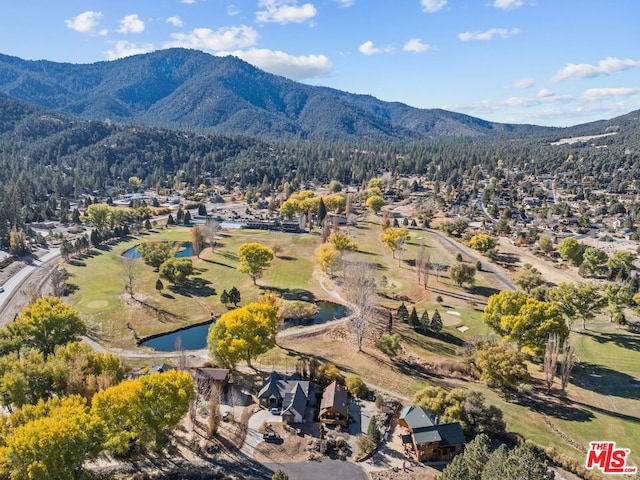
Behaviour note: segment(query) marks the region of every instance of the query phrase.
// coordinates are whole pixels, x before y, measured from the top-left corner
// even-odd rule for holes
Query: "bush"
[[[356,376],[357,377],[350,377],[346,379],[346,386],[351,395],[356,398],[364,398],[368,394],[369,390],[365,383],[363,382],[361,378]]]
[[[277,469],[273,474],[271,478],[273,480],[288,480],[289,478],[288,474],[281,469]]]
[[[360,458],[364,457],[372,452],[377,447],[373,440],[366,435],[360,435],[357,440],[357,457]]]

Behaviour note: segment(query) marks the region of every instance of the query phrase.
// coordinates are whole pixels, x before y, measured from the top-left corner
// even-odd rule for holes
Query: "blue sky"
[[[195,48],[217,55],[233,54],[269,72],[310,84],[327,86],[354,93],[370,94],[385,101],[398,101],[420,108],[444,108],[493,121],[565,126],[621,115],[640,108],[640,1],[634,0],[194,0],[19,0],[4,5],[0,17],[0,53],[26,58],[76,63],[91,63],[171,47]]]

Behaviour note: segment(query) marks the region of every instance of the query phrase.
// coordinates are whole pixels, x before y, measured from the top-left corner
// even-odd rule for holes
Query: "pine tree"
[[[318,211],[318,225],[323,225],[323,222],[327,215],[327,212],[325,204],[322,197],[321,197],[319,202]]]
[[[175,225],[175,221],[172,215],[173,214],[169,214],[168,216],[166,225],[168,226],[172,225]]]
[[[234,286],[233,286],[230,291],[229,290],[228,297],[230,302],[234,303],[234,306],[237,307],[241,300],[241,295],[239,290]]]
[[[184,225],[189,225],[191,222],[191,215],[189,211],[186,211],[184,215],[183,221]]]
[[[409,316],[408,321],[409,325],[415,329],[419,326],[419,320],[415,306],[414,306]]]
[[[443,326],[442,320],[439,311],[436,309],[432,317],[430,327],[433,332],[439,332],[442,330]]]
[[[399,320],[403,322],[407,322],[409,315],[408,309],[407,308],[403,302],[399,307],[397,311],[397,316]]]
[[[226,306],[230,301],[228,292],[225,290],[224,289],[220,297],[220,301]]]
[[[164,286],[159,277],[156,281],[155,285],[156,291],[157,289],[159,293],[160,292],[163,290]]]
[[[372,416],[367,430],[367,436],[374,442],[376,446],[379,445],[381,438],[380,432],[377,426],[377,424],[375,416]]]
[[[427,310],[425,309],[420,318],[420,329],[421,333],[426,334],[428,330],[430,325],[430,321]]]

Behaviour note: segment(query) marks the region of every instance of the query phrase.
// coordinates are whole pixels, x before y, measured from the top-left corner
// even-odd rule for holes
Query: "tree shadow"
[[[594,413],[584,406],[577,406],[571,401],[565,398],[560,398],[541,393],[534,393],[529,397],[519,399],[516,403],[524,405],[529,407],[533,410],[556,419],[579,422],[587,422],[592,421],[595,417]]]
[[[258,288],[264,292],[271,291],[276,293],[286,300],[299,300],[311,302],[315,302],[317,300],[315,294],[309,290],[297,288],[285,288],[265,286],[259,285]]]
[[[216,293],[215,289],[209,285],[213,283],[207,279],[199,278],[193,278],[182,284],[169,286],[169,289],[173,292],[188,297],[194,296],[199,297],[205,297],[215,295]]]
[[[287,261],[291,261],[296,260],[296,257],[294,257],[286,255],[281,255],[276,258]]]
[[[202,261],[212,264],[217,265],[228,268],[235,269],[233,266],[228,265],[224,263],[219,262],[212,260],[201,258]]]
[[[491,296],[500,292],[498,289],[492,287],[484,286],[472,286],[466,290],[471,294],[481,296],[487,298]]]
[[[609,368],[604,366],[585,362],[578,362],[574,368],[571,379],[573,384],[581,388],[603,395],[614,396],[623,398],[640,400],[640,382],[632,376]]]
[[[176,298],[172,295],[167,293],[162,292],[161,295],[162,297],[170,299],[174,299]]]
[[[599,343],[603,344],[608,343],[612,343],[618,346],[629,350],[640,351],[640,339],[635,332],[626,332],[622,330],[619,332],[605,332],[586,330],[580,330],[577,334],[587,336]]]
[[[75,259],[71,259],[66,262],[73,266],[80,267],[85,267],[86,265],[86,263],[82,261]]]

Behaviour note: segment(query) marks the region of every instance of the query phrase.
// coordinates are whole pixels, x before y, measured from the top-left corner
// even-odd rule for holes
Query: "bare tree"
[[[174,343],[174,348],[177,353],[178,351],[178,361],[179,365],[178,368],[182,371],[186,371],[188,366],[187,363],[187,358],[183,343],[181,336],[178,335]]]
[[[566,340],[563,347],[562,352],[562,361],[560,367],[561,390],[563,395],[565,394],[566,386],[568,385],[572,369],[574,367],[576,358],[575,353],[575,345]]]
[[[557,334],[553,334],[549,336],[544,357],[544,365],[545,381],[547,389],[547,393],[550,391],[557,371],[557,363],[560,350],[560,341]]]
[[[322,243],[326,243],[331,233],[331,227],[328,219],[326,217],[323,221],[322,232]]]
[[[402,266],[401,265],[401,261],[406,250],[406,248],[407,238],[400,238],[397,246],[396,253],[395,251],[398,261],[398,267]]]
[[[279,258],[279,255],[283,252],[284,248],[284,246],[280,243],[274,243],[271,247],[271,249],[273,253],[276,258]]]
[[[221,229],[220,223],[215,220],[211,219],[207,219],[202,229],[204,235],[207,241],[210,245],[213,251],[217,243],[217,236]]]
[[[138,271],[137,267],[139,262],[135,259],[127,258],[122,258],[122,268],[124,284],[125,292],[127,292],[132,300],[134,297],[134,292],[136,281],[138,277]]]
[[[208,432],[210,437],[216,436],[222,418],[220,410],[221,398],[221,393],[218,388],[214,388],[210,391],[209,398],[209,409]]]
[[[356,337],[358,350],[362,352],[362,344],[369,325],[369,320],[375,308],[375,265],[371,263],[361,262],[350,262],[346,265],[344,279],[345,293],[355,309],[355,311],[350,322],[352,330]]]
[[[353,197],[351,193],[348,193],[346,199],[345,211],[345,215],[348,219],[353,212]]]
[[[51,273],[50,280],[51,278],[52,291],[52,295],[56,297],[62,297],[64,294],[66,286],[66,281],[68,274],[62,263],[60,263]]]
[[[435,272],[437,281],[441,281],[439,280],[440,274],[448,269],[448,266],[443,264],[437,263],[431,263],[430,265],[432,270]]]
[[[198,259],[200,254],[204,248],[205,239],[204,228],[199,225],[196,225],[191,228],[190,233],[192,247],[192,251],[197,254]]]

